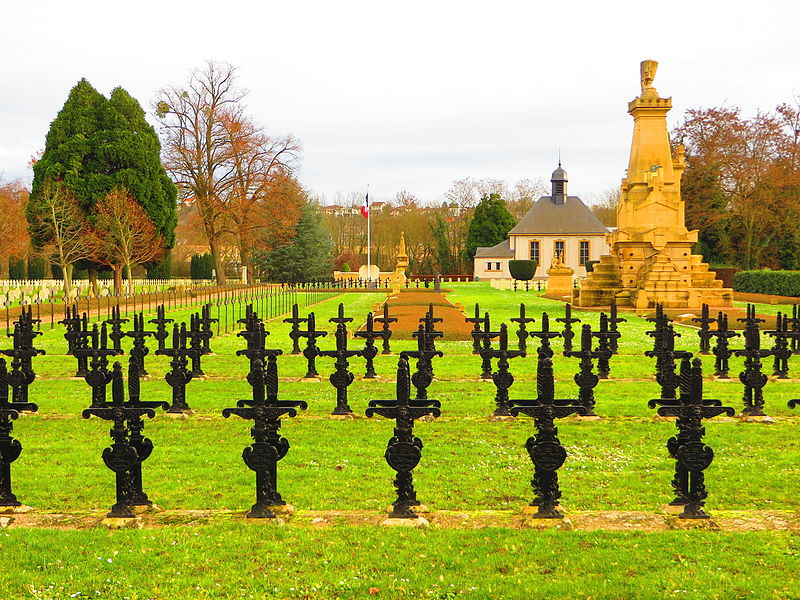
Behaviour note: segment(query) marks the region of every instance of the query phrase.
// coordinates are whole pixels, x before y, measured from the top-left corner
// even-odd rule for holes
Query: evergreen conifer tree
[[[465,243],[465,253],[468,260],[473,260],[478,247],[482,246],[491,247],[505,240],[509,231],[515,226],[515,220],[506,207],[505,201],[496,192],[483,196],[480,202],[476,207],[468,228]]]
[[[253,261],[258,267],[266,271],[271,280],[290,283],[308,281],[330,275],[332,263],[332,241],[329,233],[324,226],[318,208],[307,201],[301,208],[300,218],[295,228],[295,237],[288,245],[255,255]]]

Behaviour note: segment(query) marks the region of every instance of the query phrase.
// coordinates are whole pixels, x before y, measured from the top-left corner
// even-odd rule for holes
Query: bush
[[[25,261],[19,258],[11,257],[8,264],[9,266],[9,279],[16,280],[21,280],[26,279],[26,274]]]
[[[751,271],[739,271],[733,275],[733,289],[738,292],[767,294],[787,296],[800,297],[800,271],[782,271],[755,270]]]
[[[351,272],[351,269],[349,263],[345,262],[340,266],[339,272]]]
[[[171,254],[167,253],[164,259],[160,262],[147,266],[147,277],[150,279],[169,279],[172,275],[172,265]]]
[[[30,257],[28,263],[28,279],[33,280],[40,280],[45,278],[47,263],[42,257]]]
[[[530,280],[534,277],[538,264],[536,261],[530,260],[509,260],[509,271],[512,277],[517,280]]]
[[[190,270],[190,275],[191,279],[196,280],[211,279],[213,270],[213,261],[210,253],[204,253],[206,254],[193,255],[191,259]]]
[[[584,263],[584,266],[587,273],[592,272],[593,272],[594,265],[600,262],[599,260],[589,260]]]

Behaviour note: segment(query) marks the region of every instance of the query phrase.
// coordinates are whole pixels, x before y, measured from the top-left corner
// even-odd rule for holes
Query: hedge
[[[800,271],[751,270],[753,271],[740,271],[734,274],[733,281],[733,289],[738,292],[768,294],[785,296],[800,297]]]
[[[517,280],[531,280],[534,276],[537,266],[537,262],[532,260],[509,260],[509,271],[512,277]]]
[[[190,277],[194,280],[198,280],[211,279],[213,270],[213,261],[210,253],[195,255],[192,256],[190,266]]]
[[[596,264],[600,262],[599,260],[589,260],[584,263],[584,266],[587,273],[592,272],[593,272],[594,266]]]

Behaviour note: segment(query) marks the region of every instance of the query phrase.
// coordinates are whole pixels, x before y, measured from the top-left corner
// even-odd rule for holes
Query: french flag
[[[369,214],[369,202],[368,191],[365,197],[364,202],[364,203],[361,208],[361,213],[363,217],[367,218]]]

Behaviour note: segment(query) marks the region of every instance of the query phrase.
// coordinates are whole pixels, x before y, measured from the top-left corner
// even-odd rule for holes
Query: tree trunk
[[[98,296],[98,273],[96,267],[89,267],[88,270],[88,276],[90,284],[90,297],[97,298]]]
[[[252,280],[252,271],[250,250],[247,244],[243,243],[241,236],[240,238],[239,251],[241,264],[242,268],[246,269],[246,281],[243,281],[244,284],[250,284]]]
[[[113,265],[112,268],[114,283],[114,292],[117,297],[122,296],[122,288],[123,284],[122,275],[122,269],[121,265]]]
[[[217,240],[209,235],[209,248],[215,271],[215,276],[217,285],[222,286],[226,284],[226,280],[221,256],[217,244]]]
[[[69,295],[71,291],[72,286],[72,282],[73,264],[61,264],[64,289],[64,293],[68,304]]]

